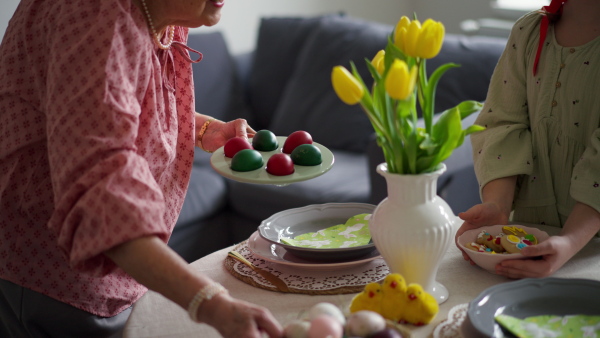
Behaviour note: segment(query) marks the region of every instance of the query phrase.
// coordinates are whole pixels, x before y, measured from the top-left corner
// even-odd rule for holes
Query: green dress
[[[600,212],[600,37],[578,47],[562,47],[556,42],[552,25],[550,25],[539,63],[536,76],[532,70],[539,39],[540,14],[530,13],[518,20],[514,26],[506,47],[493,74],[486,101],[476,123],[488,127],[485,131],[472,135],[475,170],[481,188],[491,180],[518,174],[513,216],[513,221],[560,226],[564,224],[576,201],[586,204]]]

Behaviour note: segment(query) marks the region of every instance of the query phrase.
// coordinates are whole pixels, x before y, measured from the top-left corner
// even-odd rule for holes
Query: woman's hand
[[[497,203],[489,202],[479,204],[472,207],[468,210],[459,214],[458,216],[465,221],[458,230],[455,236],[455,244],[461,249],[464,259],[470,261],[473,266],[475,263],[471,261],[469,257],[458,245],[458,239],[465,231],[482,227],[500,224],[508,224],[508,217],[505,212],[503,212]]]
[[[200,321],[208,324],[217,329],[224,338],[262,338],[264,332],[271,338],[278,338],[283,336],[283,330],[281,326],[268,310],[259,306],[240,300],[231,297],[227,294],[220,294],[201,305],[198,311],[198,317]]]
[[[204,151],[213,152],[224,145],[230,138],[236,137],[250,138],[254,136],[256,132],[250,127],[245,119],[236,119],[236,120],[225,122],[218,120],[211,121],[201,138],[201,139],[196,138],[196,146],[201,147]],[[196,135],[198,135],[200,129],[206,120],[202,115],[197,114],[196,127]],[[202,121],[201,124],[197,122]],[[198,118],[199,115],[202,118]]]

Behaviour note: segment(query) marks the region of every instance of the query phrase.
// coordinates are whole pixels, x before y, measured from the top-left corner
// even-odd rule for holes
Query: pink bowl
[[[495,236],[496,235],[502,232],[502,227],[505,225],[495,225],[466,231],[458,239],[458,245],[465,251],[472,261],[476,263],[479,266],[491,273],[495,273],[495,266],[502,261],[509,259],[525,259],[525,257],[519,253],[511,254],[493,254],[475,251],[467,248],[466,246],[468,243],[475,242],[479,233],[484,230]],[[528,233],[537,237],[539,243],[549,238],[549,235],[545,232],[536,228],[528,227],[520,225],[510,225],[522,229]]]

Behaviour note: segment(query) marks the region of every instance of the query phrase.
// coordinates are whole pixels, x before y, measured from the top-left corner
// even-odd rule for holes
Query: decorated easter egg
[[[328,315],[324,314],[313,319],[310,323],[310,327],[308,331],[308,338],[343,338],[343,327],[341,323],[336,319]]]
[[[298,319],[296,319],[289,323],[284,327],[284,338],[304,338],[308,337],[308,332],[310,328],[310,322]]]
[[[236,153],[233,157],[231,163],[231,169],[235,171],[244,172],[255,170],[260,168],[263,166],[264,162],[262,155],[258,151],[251,149],[243,149]]]
[[[292,151],[291,156],[294,164],[305,166],[314,166],[318,165],[322,163],[322,157],[321,152],[319,148],[312,144],[302,144],[297,147]]]
[[[283,153],[279,153],[271,156],[267,162],[266,171],[272,175],[281,176],[289,175],[294,173],[294,164],[292,160],[289,155]]]
[[[334,318],[338,321],[343,325],[345,325],[346,321],[345,317],[342,311],[335,305],[331,303],[325,302],[321,302],[316,304],[309,309],[308,315],[308,319],[311,321],[317,317],[323,315],[327,315]]]
[[[271,131],[267,130],[259,130],[254,136],[252,140],[252,145],[256,150],[263,151],[272,151],[278,148],[279,145],[276,137]]]
[[[252,147],[248,140],[242,137],[233,137],[226,142],[224,146],[224,154],[226,157],[233,158],[234,155],[241,150],[246,149],[252,149]]]
[[[351,314],[347,320],[347,331],[350,336],[365,337],[370,336],[376,333],[381,331],[386,328],[386,321],[379,313],[372,311],[366,310],[362,310]]]
[[[291,154],[294,149],[298,146],[304,144],[313,144],[312,136],[308,132],[301,130],[292,133],[288,136],[284,143],[282,151],[287,154]]]

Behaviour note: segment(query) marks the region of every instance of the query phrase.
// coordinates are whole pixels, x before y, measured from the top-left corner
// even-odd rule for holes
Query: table
[[[218,251],[191,263],[191,267],[220,283],[229,290],[230,294],[234,297],[258,304],[270,309],[279,322],[284,325],[295,319],[300,318],[310,307],[319,302],[329,302],[344,308],[348,306],[354,294],[336,295],[312,295],[279,293],[254,287],[235,278],[226,270],[223,263],[228,251],[234,247],[230,247]],[[215,338],[222,337],[210,326],[192,322],[185,311],[159,294],[149,290],[135,305],[125,328],[124,337],[138,338],[145,337],[191,337]],[[469,302],[488,287],[511,280],[490,273],[463,260],[461,253],[455,245],[451,245],[438,271],[437,280],[447,287],[450,298],[440,306],[440,310],[434,321],[427,326],[411,328],[411,337],[431,337],[436,326],[447,318],[449,310],[456,305]],[[600,238],[595,238],[570,261],[552,276],[560,278],[582,278],[600,280]],[[545,226],[538,226],[551,235],[559,233],[560,229]]]

